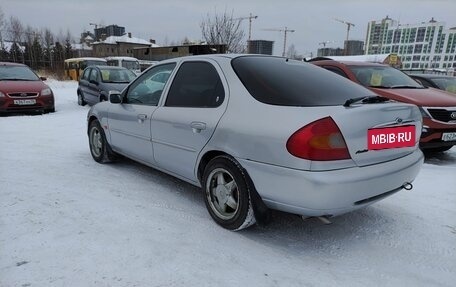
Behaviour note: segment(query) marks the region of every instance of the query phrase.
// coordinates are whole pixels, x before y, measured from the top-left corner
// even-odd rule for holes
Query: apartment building
[[[430,68],[437,69],[454,70],[456,67],[456,27],[450,28],[446,28],[445,22],[440,22],[433,19],[427,22],[422,22],[418,24],[405,24],[393,19],[387,17],[379,21],[372,21],[368,23],[366,38],[365,54],[386,54],[395,53],[401,58],[404,69],[423,69]]]

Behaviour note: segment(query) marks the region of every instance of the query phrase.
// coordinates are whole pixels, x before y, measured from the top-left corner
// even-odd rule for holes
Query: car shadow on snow
[[[299,244],[301,250],[305,250],[306,246],[314,250],[333,248],[335,243],[350,240],[378,240],[379,234],[389,233],[392,237],[396,231],[390,231],[396,228],[393,210],[386,210],[373,205],[356,211],[339,216],[330,219],[332,224],[327,225],[316,218],[310,218],[303,220],[300,216],[283,212],[271,210],[271,218],[267,224],[259,224],[238,232],[238,234],[257,242],[261,242],[272,247],[289,249]],[[125,158],[121,158],[113,167],[123,173],[129,170],[142,179],[158,184],[162,187],[160,191],[170,196],[169,191],[177,197],[167,199],[179,201],[171,204],[177,204],[182,206],[182,200],[185,207],[181,212],[188,212],[208,219],[209,223],[215,225],[209,229],[221,231],[212,220],[206,209],[200,188],[157,170]]]
[[[426,154],[425,152],[425,163],[430,164],[441,166],[455,165],[456,163],[456,147],[454,147],[448,151],[444,152],[436,153],[432,153]]]
[[[359,210],[329,219],[333,222],[330,224],[325,224],[317,218],[310,218],[303,220],[300,216],[277,211],[272,211],[272,220],[266,225],[258,226],[239,232],[244,236],[249,239],[267,246],[290,253],[302,252],[304,254],[310,251],[325,254],[333,254],[341,252],[350,246],[363,242],[367,244],[381,241],[390,242],[397,234],[402,232],[391,212],[375,206],[370,206]]]

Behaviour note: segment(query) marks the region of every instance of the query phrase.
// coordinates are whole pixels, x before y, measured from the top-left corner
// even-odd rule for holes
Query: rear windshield
[[[372,95],[372,92],[334,73],[327,71],[324,69],[308,63],[276,57],[250,56],[238,57],[232,61],[233,68],[244,85],[251,95],[257,100],[261,102],[274,105],[291,106],[317,106],[340,105],[344,104],[348,99],[362,97]]]

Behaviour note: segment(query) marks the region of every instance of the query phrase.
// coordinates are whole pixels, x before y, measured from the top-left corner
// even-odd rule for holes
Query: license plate
[[[389,149],[394,148],[413,147],[415,144],[415,126],[411,125],[407,126],[369,129],[368,132],[368,149],[371,150]]]
[[[34,99],[27,99],[23,100],[14,100],[14,104],[17,105],[32,105],[36,104],[36,100]]]
[[[456,141],[456,132],[451,132],[453,133],[443,133],[442,136],[442,141]]]

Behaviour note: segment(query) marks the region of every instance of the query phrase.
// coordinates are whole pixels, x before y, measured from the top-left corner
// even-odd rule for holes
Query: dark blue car
[[[136,74],[126,68],[110,66],[89,66],[84,71],[79,81],[79,84],[77,92],[78,98],[78,104],[82,106],[87,105],[85,104],[93,105],[99,102],[108,100],[109,91],[122,91],[136,76]]]

